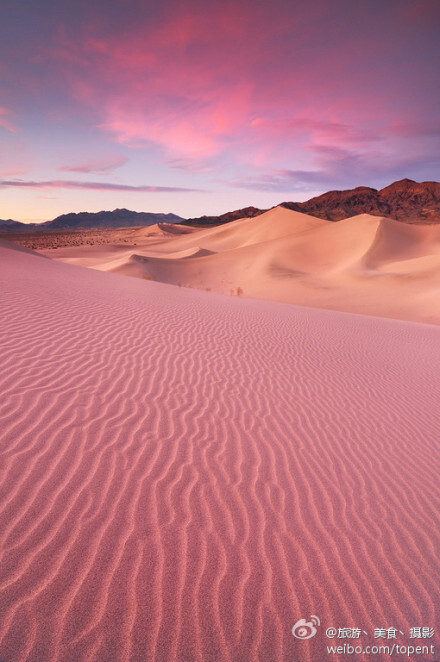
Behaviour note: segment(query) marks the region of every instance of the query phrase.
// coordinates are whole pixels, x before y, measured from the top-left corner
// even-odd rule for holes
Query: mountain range
[[[440,183],[434,182],[424,182],[420,183],[407,179],[402,179],[380,190],[367,187],[358,187],[354,189],[345,191],[331,191],[302,203],[283,203],[282,206],[335,222],[355,215],[366,213],[378,216],[383,216],[408,222],[440,222]]]
[[[434,182],[426,182],[418,183],[409,179],[402,179],[380,190],[363,186],[348,190],[336,191],[330,191],[304,202],[282,202],[280,206],[331,221],[337,221],[360,214],[366,213],[378,216],[390,217],[394,219],[412,223],[440,223],[440,183]],[[241,217],[254,217],[268,210],[249,207],[244,209],[226,213],[220,216],[205,216],[186,220],[188,224],[208,225],[229,222]]]
[[[31,231],[40,230],[44,231],[53,230],[63,230],[96,228],[150,226],[159,223],[180,223],[185,220],[181,217],[171,213],[161,213],[137,212],[125,209],[116,209],[112,211],[70,213],[59,216],[53,220],[41,223],[31,223],[27,224],[11,220],[0,220],[0,231]]]
[[[431,181],[419,183],[409,179],[402,179],[380,190],[362,186],[348,190],[328,192],[304,202],[282,202],[280,206],[331,221],[337,221],[353,216],[364,213],[391,218],[409,223],[440,223],[440,183]],[[254,217],[268,210],[251,206],[216,216],[208,216],[186,219],[171,213],[166,214],[160,213],[138,212],[122,209],[94,213],[86,212],[64,214],[51,221],[27,224],[11,220],[0,220],[0,231],[66,230],[88,228],[150,226],[161,222],[205,226],[227,223],[242,218]]]

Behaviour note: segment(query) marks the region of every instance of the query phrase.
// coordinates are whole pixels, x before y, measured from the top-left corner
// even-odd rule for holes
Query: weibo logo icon
[[[308,623],[304,618],[297,621],[294,625],[292,629],[292,634],[297,638],[302,640],[306,640],[311,638],[315,636],[317,632],[317,627],[315,626],[320,626],[320,619],[316,616],[312,615]]]

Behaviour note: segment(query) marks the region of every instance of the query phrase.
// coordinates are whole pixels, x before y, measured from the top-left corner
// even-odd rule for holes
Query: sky
[[[440,104],[439,65],[440,1],[434,0],[191,0],[0,0],[0,218],[27,221],[47,221],[63,213],[121,208],[154,212],[171,212],[186,217],[220,213],[250,205],[266,209],[283,201],[302,201],[326,191],[363,185],[380,188],[406,176],[417,181],[440,180]]]

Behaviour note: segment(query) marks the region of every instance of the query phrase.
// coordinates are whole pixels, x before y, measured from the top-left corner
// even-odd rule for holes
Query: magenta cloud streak
[[[13,180],[0,180],[0,188],[14,187],[33,188],[54,188],[77,189],[104,190],[118,191],[160,193],[163,192],[201,192],[196,189],[177,187],[155,186],[147,185],[135,186],[111,183],[99,182],[86,182],[63,180],[37,181]]]
[[[100,159],[87,161],[86,162],[68,165],[63,165],[58,168],[61,171],[84,173],[99,172],[103,172],[115,169],[122,166],[128,162],[128,158],[121,155],[115,155],[102,156]]]

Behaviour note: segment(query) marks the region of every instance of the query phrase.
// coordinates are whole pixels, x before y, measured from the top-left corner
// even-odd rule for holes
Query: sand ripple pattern
[[[324,637],[302,642],[292,638],[291,627],[299,618],[318,614],[324,627],[393,627],[408,631],[411,626],[436,626],[435,606],[438,602],[440,382],[440,328],[229,297],[96,272],[1,248],[1,318],[0,577],[0,657],[7,662],[232,662],[325,661]]]

